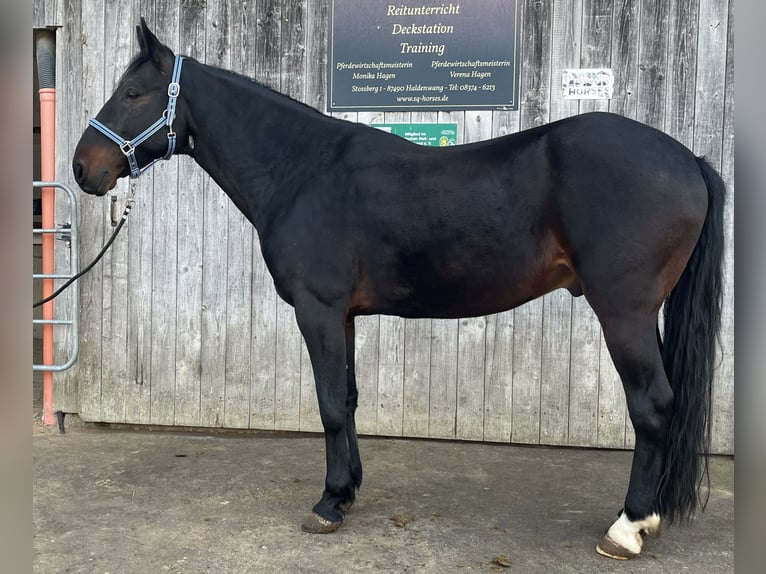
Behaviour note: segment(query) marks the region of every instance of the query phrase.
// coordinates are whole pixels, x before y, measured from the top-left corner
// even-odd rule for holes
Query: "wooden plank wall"
[[[87,420],[149,424],[321,431],[309,360],[290,307],[277,297],[252,228],[215,184],[187,157],[163,163],[134,184],[137,203],[126,229],[102,263],[81,282],[81,356],[77,368],[57,378],[56,407],[77,411]],[[357,366],[360,394],[357,426],[360,433],[538,444],[631,448],[633,437],[620,382],[611,362],[596,318],[584,300],[560,290],[512,311],[491,316],[458,320],[406,320],[392,316],[357,319]],[[461,142],[479,141],[591,110],[611,110],[662,129],[713,161],[731,190],[727,210],[726,294],[720,360],[714,395],[714,450],[733,453],[733,0],[523,0],[521,97],[519,111],[344,113],[337,116],[356,122],[455,122]],[[73,186],[68,164],[79,134],[111,92],[121,72],[136,50],[133,28],[142,14],[164,42],[181,52],[214,65],[234,69],[324,111],[328,0],[63,0],[56,5],[59,30],[59,177]],[[612,67],[616,89],[612,101],[564,101],[560,94],[561,72],[567,67]],[[82,195],[82,262],[96,254],[109,232],[107,200]],[[43,19],[55,2],[38,0],[35,13]],[[122,180],[115,191],[122,206],[130,186]]]
[[[34,28],[53,28],[60,25],[60,5],[59,0],[34,0],[32,7],[32,23]]]

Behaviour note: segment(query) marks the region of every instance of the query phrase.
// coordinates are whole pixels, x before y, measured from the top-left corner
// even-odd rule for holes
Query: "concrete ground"
[[[641,557],[629,562],[617,562],[597,555],[593,548],[619,509],[627,482],[631,452],[527,447],[477,443],[371,438],[359,441],[366,473],[362,489],[341,530],[327,536],[302,533],[300,523],[321,492],[324,478],[323,438],[312,435],[154,431],[83,424],[70,415],[65,435],[34,422],[34,571],[41,573],[300,573],[409,572],[413,573],[522,572],[670,572],[721,573],[734,571],[733,459],[716,457],[711,465],[712,489],[707,511],[690,526],[667,527],[659,538],[647,540]]]

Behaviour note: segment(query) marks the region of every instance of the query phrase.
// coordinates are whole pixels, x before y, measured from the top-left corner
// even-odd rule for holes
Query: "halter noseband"
[[[167,160],[173,155],[176,144],[176,134],[173,129],[177,99],[180,93],[180,86],[179,82],[182,64],[184,57],[177,54],[171,81],[168,87],[168,104],[161,117],[144,131],[131,140],[125,139],[96,119],[89,120],[89,124],[118,145],[123,154],[127,157],[130,169],[130,178],[137,178],[160,159]],[[168,149],[164,157],[156,159],[140,169],[135,154],[135,149],[142,143],[148,139],[165,126],[168,128]]]

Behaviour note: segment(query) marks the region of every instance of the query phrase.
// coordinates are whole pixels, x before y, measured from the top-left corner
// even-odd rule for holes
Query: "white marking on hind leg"
[[[642,533],[648,535],[655,535],[659,533],[660,527],[660,516],[655,513],[641,520],[635,521],[630,521],[624,511],[617,520],[612,524],[607,533],[606,537],[619,546],[623,548],[632,554],[637,555],[641,552],[643,541]]]

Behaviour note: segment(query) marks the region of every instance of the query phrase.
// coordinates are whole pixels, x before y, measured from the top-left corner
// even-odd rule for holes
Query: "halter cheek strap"
[[[145,130],[131,140],[127,140],[96,119],[89,120],[89,125],[93,127],[118,145],[123,154],[127,157],[130,169],[130,178],[137,178],[161,159],[168,160],[173,155],[176,145],[176,134],[173,129],[177,99],[180,93],[180,76],[184,56],[176,55],[171,81],[168,87],[168,104],[161,117]],[[164,157],[155,159],[144,167],[139,167],[135,154],[135,149],[141,144],[164,127],[168,127],[168,148]]]

